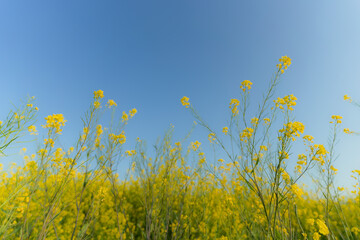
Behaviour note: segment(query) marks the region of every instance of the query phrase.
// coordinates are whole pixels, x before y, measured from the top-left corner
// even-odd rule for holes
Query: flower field
[[[333,183],[338,170],[334,166],[336,141],[340,132],[354,134],[350,130],[341,126],[341,116],[335,115],[330,119],[331,129],[329,144],[318,143],[311,135],[304,135],[305,125],[294,118],[297,98],[293,95],[275,96],[276,88],[291,63],[291,59],[284,55],[274,67],[275,72],[254,116],[248,113],[252,82],[247,79],[240,83],[239,98],[229,99],[229,113],[228,126],[209,126],[196,110],[191,101],[191,96],[181,97],[179,105],[192,114],[197,125],[207,131],[208,142],[203,144],[190,135],[183,141],[175,141],[171,127],[151,152],[146,150],[145,140],[138,139],[131,149],[123,148],[126,141],[126,125],[138,114],[135,108],[127,112],[122,112],[120,118],[113,117],[108,125],[103,124],[101,117],[104,111],[118,112],[116,100],[106,100],[102,90],[95,91],[89,108],[83,117],[83,129],[70,149],[62,149],[59,143],[62,131],[67,125],[66,117],[61,114],[52,114],[36,123],[37,108],[33,98],[19,108],[10,111],[8,116],[2,116],[0,144],[0,149],[5,159],[8,148],[19,143],[24,135],[37,135],[39,148],[32,153],[23,148],[25,165],[13,165],[11,169],[1,169],[0,198],[0,239],[160,239],[228,240],[233,239],[360,239],[360,203],[359,190],[360,170],[353,170],[354,188],[349,191]],[[295,156],[291,150],[296,142],[306,146],[304,152]],[[223,158],[214,159],[212,152],[202,150],[206,144],[217,150]],[[302,179],[312,177],[314,186],[310,188],[304,187]],[[119,170],[121,166],[129,166],[123,174]],[[43,136],[38,133],[39,128],[47,130]],[[354,103],[346,94],[344,100]]]

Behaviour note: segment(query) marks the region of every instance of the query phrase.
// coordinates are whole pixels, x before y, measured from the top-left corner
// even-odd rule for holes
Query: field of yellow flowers
[[[202,151],[202,143],[194,140],[189,144],[174,141],[171,127],[151,153],[146,152],[145,141],[138,139],[133,149],[123,149],[126,138],[126,125],[137,113],[136,108],[122,114],[120,119],[113,118],[109,126],[101,126],[100,121],[104,110],[116,111],[117,103],[113,100],[105,100],[102,90],[95,91],[91,105],[83,118],[83,128],[74,145],[68,149],[61,149],[58,143],[66,121],[62,114],[49,115],[42,123],[47,132],[41,139],[40,147],[36,153],[25,155],[25,166],[14,165],[11,170],[1,170],[0,201],[0,239],[103,239],[195,239],[199,240],[262,239],[360,239],[360,206],[359,189],[355,188],[351,196],[344,194],[343,188],[333,185],[337,169],[333,167],[335,140],[340,130],[350,134],[350,129],[341,129],[341,116],[333,115],[331,122],[333,130],[329,147],[315,142],[312,136],[303,134],[305,126],[294,119],[293,114],[297,98],[292,95],[275,98],[274,93],[281,77],[291,64],[291,59],[285,55],[279,61],[272,79],[255,116],[248,116],[248,97],[251,92],[252,82],[248,80],[241,82],[239,99],[230,99],[228,126],[222,126],[222,132],[217,133],[202,119],[186,96],[181,99],[181,103],[193,116],[198,125],[208,131],[208,140],[213,147],[221,150],[223,158],[215,161],[206,157],[212,155]],[[37,135],[38,131],[34,124],[37,110],[31,98],[24,106],[10,113],[1,123],[0,151],[5,155],[8,147],[14,144],[26,134]],[[295,141],[300,141],[306,145],[306,151],[297,157],[295,168],[289,166],[291,148]],[[301,179],[317,170],[316,191],[310,191],[302,187]],[[128,162],[129,168],[125,174],[118,174],[119,162]],[[354,170],[353,177],[358,183],[360,179],[360,170]],[[343,99],[352,101],[346,94]]]

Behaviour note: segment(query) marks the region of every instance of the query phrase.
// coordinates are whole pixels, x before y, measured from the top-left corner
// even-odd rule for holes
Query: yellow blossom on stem
[[[134,150],[129,150],[125,151],[125,154],[128,156],[132,156],[136,154],[136,151]]]
[[[187,109],[189,107],[190,103],[189,102],[189,98],[185,96],[182,98],[181,97],[181,101],[182,105],[186,107]]]
[[[302,194],[303,196],[303,191],[297,184],[293,184],[292,186],[291,184],[291,190],[293,194],[294,194],[299,198],[301,198]]]
[[[307,135],[303,136],[303,139],[312,143],[313,143],[313,141],[314,137],[310,135]]]
[[[338,170],[339,169],[337,169],[332,165],[331,164],[330,168],[333,172],[334,170],[335,175]]]
[[[66,120],[64,118],[62,114],[52,114],[54,115],[50,115],[45,118],[46,122],[46,125],[42,125],[43,128],[51,128],[55,129],[55,133],[61,134],[62,130],[60,127],[65,125]]]
[[[131,118],[137,113],[137,109],[135,108],[133,108],[133,109],[129,111],[129,114]]]
[[[123,131],[121,134],[117,135],[113,134],[109,134],[110,139],[116,144],[118,143],[119,144],[124,144],[126,141],[126,137]]]
[[[239,104],[240,103],[238,99],[231,99],[229,108],[231,109],[232,113],[233,116],[237,115],[239,112],[238,108],[237,107]]]
[[[252,137],[254,130],[255,129],[249,128],[245,128],[240,135],[240,140],[245,142]]]
[[[117,105],[115,101],[111,99],[109,100],[108,100],[107,105],[110,109],[113,105],[114,106],[116,107]]]
[[[100,124],[96,126],[96,135],[99,136],[103,133],[102,124],[101,126]]]
[[[210,133],[208,136],[208,138],[210,142],[211,143],[215,141],[216,140],[216,136],[215,133]]]
[[[198,141],[194,141],[196,142],[191,142],[192,149],[195,151],[200,147],[201,143]]]
[[[320,240],[321,236],[318,232],[315,232],[313,235],[313,240]]]
[[[222,131],[226,136],[227,134],[229,129],[227,128],[229,127],[223,127]]]
[[[345,128],[344,127],[343,132],[347,134],[351,134],[355,132],[349,130],[349,128]]]
[[[255,117],[251,119],[251,124],[254,126],[258,125],[259,119]]]
[[[291,58],[290,58],[286,56],[282,56],[279,60],[280,63],[276,65],[278,69],[281,73],[284,73],[284,69],[285,71],[288,67],[289,66],[291,65]]]
[[[100,108],[100,102],[99,101],[95,101],[94,104],[94,108],[96,109]]]
[[[267,151],[268,150],[267,146],[263,145],[261,145],[260,148],[261,151]]]
[[[279,130],[279,132],[284,134],[285,137],[290,138],[293,140],[291,141],[295,141],[295,137],[299,137],[304,131],[305,126],[300,122],[290,122],[286,124],[284,124],[285,128]]]
[[[329,234],[329,230],[327,226],[323,220],[319,219],[317,219],[316,222],[319,228],[319,232],[323,235],[327,235]]]
[[[100,99],[104,97],[103,91],[101,90],[97,90],[99,91],[94,91],[94,98],[96,99]]]
[[[346,95],[344,95],[343,98],[346,102],[347,101],[352,102],[352,100],[350,96]]]
[[[122,117],[122,122],[125,122],[129,120],[128,114],[124,111],[123,110]]]
[[[336,115],[332,115],[332,119],[336,122],[334,123],[340,124],[338,123],[342,123],[341,118],[342,120],[342,116]],[[333,123],[333,121],[329,122],[332,123]]]
[[[276,98],[278,99],[274,100],[275,106],[283,110],[284,108],[284,106],[286,106],[288,110],[294,110],[293,107],[294,105],[295,107],[296,103],[295,101],[298,99],[292,94],[290,95],[288,95],[283,98]]]
[[[248,80],[244,80],[241,84],[240,88],[243,90],[244,93],[246,90],[250,90],[251,88],[252,82]]]
[[[44,139],[44,145],[47,145],[48,144],[52,147],[54,147],[54,143],[53,139]]]
[[[30,135],[37,135],[38,133],[35,126],[33,125],[32,125],[28,127],[28,131],[30,132]]]

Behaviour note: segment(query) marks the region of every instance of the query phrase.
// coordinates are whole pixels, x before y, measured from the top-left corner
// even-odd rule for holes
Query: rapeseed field
[[[330,120],[331,130],[329,144],[318,143],[311,135],[304,135],[305,125],[294,118],[297,99],[294,95],[275,96],[275,90],[291,63],[291,59],[284,55],[274,67],[274,74],[255,114],[251,117],[248,112],[250,95],[253,84],[249,79],[240,83],[239,98],[229,99],[229,113],[228,126],[209,126],[197,111],[191,101],[191,95],[179,99],[179,106],[192,115],[198,126],[204,128],[210,145],[221,153],[222,158],[213,160],[212,152],[203,151],[204,144],[188,135],[189,142],[174,140],[172,127],[167,132],[151,153],[146,150],[145,140],[139,138],[131,149],[123,148],[126,142],[127,124],[137,115],[137,110],[123,111],[118,110],[116,100],[107,100],[102,90],[95,91],[89,108],[83,117],[83,128],[74,145],[67,149],[60,148],[61,131],[67,126],[66,117],[61,114],[53,114],[35,123],[37,111],[33,98],[19,108],[10,111],[9,116],[3,116],[0,128],[1,151],[4,159],[10,146],[17,145],[25,135],[37,135],[39,148],[34,153],[23,148],[25,165],[12,165],[11,170],[1,170],[0,199],[0,239],[157,239],[165,240],[186,239],[202,240],[261,239],[360,239],[360,170],[353,170],[354,188],[347,192],[343,187],[335,185],[334,180],[338,170],[334,167],[335,155],[335,146],[339,133],[354,134],[351,130],[342,127],[342,117],[334,114]],[[107,126],[100,124],[104,110],[122,113],[118,120],[115,116]],[[304,143],[306,150],[297,156],[292,155],[292,147],[297,142]],[[315,188],[305,188],[302,179],[311,175]],[[120,164],[129,166],[123,174],[119,172]],[[39,128],[46,129],[46,134],[39,136]],[[354,103],[346,94],[344,100]]]

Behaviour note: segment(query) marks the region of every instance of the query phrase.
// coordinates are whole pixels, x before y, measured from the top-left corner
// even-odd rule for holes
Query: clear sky
[[[27,95],[36,96],[39,109],[38,127],[43,123],[43,117],[55,113],[63,113],[68,122],[64,130],[64,139],[72,140],[79,131],[81,124],[80,116],[88,107],[94,90],[102,89],[106,97],[116,100],[120,112],[136,107],[140,113],[129,124],[127,130],[128,140],[133,143],[136,137],[146,139],[150,146],[157,137],[162,135],[171,122],[175,127],[176,136],[184,136],[191,126],[193,119],[181,105],[179,99],[186,94],[209,124],[219,129],[226,124],[228,117],[228,105],[231,98],[238,97],[240,82],[246,79],[253,81],[252,98],[254,104],[264,91],[275,69],[278,59],[285,54],[294,59],[277,91],[276,96],[293,94],[299,99],[294,113],[297,120],[305,124],[307,134],[313,135],[318,143],[326,143],[331,115],[338,114],[344,117],[343,126],[360,132],[360,110],[342,100],[343,95],[348,94],[359,101],[360,77],[360,4],[358,0],[340,1],[336,0],[298,1],[183,0],[179,1],[160,0],[142,1],[138,0],[96,1],[91,0],[63,1],[0,1],[0,71],[2,116],[9,111],[12,103],[17,103]],[[336,150],[340,155],[336,165],[339,169],[338,180],[340,184],[349,184],[351,169],[360,169],[360,137],[342,134]]]

